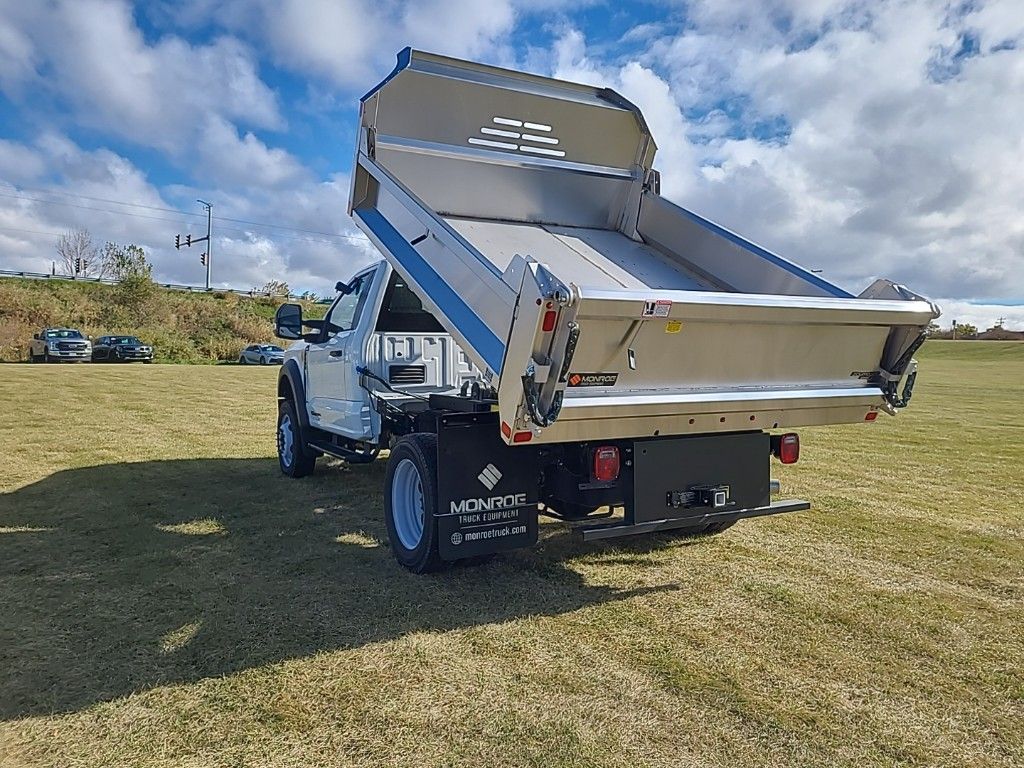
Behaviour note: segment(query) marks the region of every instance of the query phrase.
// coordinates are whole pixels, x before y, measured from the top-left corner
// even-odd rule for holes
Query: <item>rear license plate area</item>
[[[636,523],[690,517],[700,518],[710,513],[726,513],[765,506],[770,503],[770,447],[768,433],[751,433],[656,439],[636,441],[633,447],[633,518]]]

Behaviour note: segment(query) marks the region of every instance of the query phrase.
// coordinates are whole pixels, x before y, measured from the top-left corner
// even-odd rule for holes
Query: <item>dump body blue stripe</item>
[[[691,220],[738,246],[747,250],[818,287],[837,298],[855,298],[851,294],[808,271],[786,260],[702,217],[680,206],[673,206]]]
[[[399,52],[397,56],[397,63],[395,69],[382,81],[363,96],[359,101],[364,102],[371,97],[399,73],[410,65],[412,52],[411,47],[406,47]]]
[[[495,374],[500,374],[505,349],[503,344],[484,322],[434,270],[426,261],[376,209],[357,209],[355,213],[377,237],[393,257],[397,259],[413,278],[456,326]]]

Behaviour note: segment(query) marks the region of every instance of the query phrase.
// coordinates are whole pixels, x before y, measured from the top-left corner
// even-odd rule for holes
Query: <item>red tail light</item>
[[[620,470],[620,460],[619,449],[614,446],[602,446],[595,449],[593,456],[593,470],[592,472],[594,480],[606,482],[612,481],[618,478]]]
[[[799,438],[796,433],[788,433],[781,435],[772,437],[771,445],[772,453],[784,464],[796,464],[799,458],[800,449]]]
[[[547,310],[543,316],[542,327],[543,332],[547,333],[552,331],[555,326],[557,316],[555,310]]]

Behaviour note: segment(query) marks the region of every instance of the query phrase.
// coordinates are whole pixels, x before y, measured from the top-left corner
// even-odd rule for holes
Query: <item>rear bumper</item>
[[[702,516],[679,518],[672,518],[629,524],[617,523],[580,527],[584,542],[687,528],[700,527],[711,523],[730,522],[745,518],[771,515],[808,510],[811,506],[810,502],[799,500],[783,500],[761,507],[742,510],[731,510],[723,512],[711,512]]]

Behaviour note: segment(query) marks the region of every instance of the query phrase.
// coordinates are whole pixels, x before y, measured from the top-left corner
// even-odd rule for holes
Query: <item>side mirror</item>
[[[33,339],[38,340],[41,338],[40,333],[36,332],[38,333],[33,334]]]
[[[338,281],[335,287],[337,292],[347,296],[357,289],[358,289],[362,282],[362,276],[357,276],[348,283],[342,281]]]
[[[303,324],[302,313],[302,307],[297,304],[287,303],[281,305],[276,312],[274,321],[275,335],[279,338],[290,340],[297,340],[302,338],[302,328]]]

